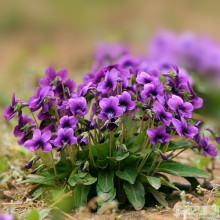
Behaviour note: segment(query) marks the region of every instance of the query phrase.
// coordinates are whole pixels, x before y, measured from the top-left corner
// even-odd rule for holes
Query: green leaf
[[[68,182],[70,186],[75,186],[78,182],[79,180],[80,182],[80,178],[78,174],[75,173],[78,171],[79,167],[76,167],[72,172],[69,177]]]
[[[81,172],[83,171],[79,170],[78,173],[79,178],[83,178],[88,174],[85,172]]]
[[[174,184],[161,178],[161,184],[165,186],[167,186],[176,190],[180,191]]]
[[[87,174],[83,179],[83,184],[86,185],[91,185],[97,181],[97,178],[92,176],[89,174]]]
[[[87,148],[86,150],[78,151],[77,152],[77,159],[81,161],[85,161],[88,157],[89,152]]]
[[[133,184],[131,184],[127,182],[124,183],[123,187],[127,196],[127,197],[129,201],[133,206],[136,210],[140,210],[144,207],[145,203],[145,191],[143,185],[138,181],[137,181]]]
[[[116,171],[116,175],[120,178],[127,181],[131,184],[134,184],[137,176],[138,174],[138,172],[135,166],[131,167],[126,167],[124,171],[120,171],[118,170]]]
[[[218,198],[216,204],[217,207],[220,211],[220,198]]]
[[[99,145],[91,146],[92,151],[93,155],[94,156],[99,158],[100,159],[106,159],[108,157],[109,151],[109,143],[105,143],[107,142],[100,144]]]
[[[130,131],[130,129],[132,126],[132,119],[129,117],[125,115],[123,115],[123,120],[125,127],[127,131]]]
[[[179,149],[191,147],[193,145],[188,141],[174,141],[176,142],[172,141],[171,141],[167,150],[167,152],[170,151]]]
[[[146,131],[143,131],[143,132],[136,136],[132,137],[127,140],[125,144],[127,148],[129,151],[130,152],[134,153],[138,151],[146,135]]]
[[[141,152],[138,152],[134,155],[137,156],[137,158],[143,158],[152,151],[150,150],[152,149],[146,149]]]
[[[148,190],[155,198],[162,206],[167,207],[168,207],[168,203],[167,202],[163,197],[160,192],[152,187],[147,187]]]
[[[47,219],[46,218],[47,216],[51,210],[50,208],[47,208],[39,211],[40,219],[41,220]]]
[[[34,191],[33,195],[32,193],[33,199],[34,200],[35,200],[41,196],[44,192],[48,190],[48,187],[47,186],[43,186]]]
[[[103,192],[100,188],[98,184],[96,186],[97,195],[101,197],[102,197],[104,202],[111,201],[115,198],[116,194],[116,190],[117,189],[113,188],[108,192]]]
[[[108,159],[103,159],[105,160],[96,160],[95,164],[96,164],[97,167],[101,169],[105,169],[108,165]]]
[[[81,181],[80,177],[76,174],[76,175],[69,178],[68,182],[70,186],[74,186]]]
[[[87,197],[90,190],[90,186],[86,185],[76,185],[75,189],[74,190],[74,203],[77,208],[84,207],[87,205]]]
[[[75,174],[75,175],[70,177],[68,181],[69,185],[71,186],[75,186],[76,184],[91,185],[97,181],[97,178],[92,176],[88,173],[84,174],[86,175],[82,175],[80,176],[79,174]]]
[[[146,176],[147,179],[149,183],[153,188],[158,189],[161,187],[161,182],[160,178],[150,176]]]
[[[103,192],[109,192],[114,186],[113,180],[114,176],[114,172],[112,171],[108,171],[107,170],[99,172],[98,177],[98,184],[100,188]]]
[[[200,169],[202,169],[208,165],[210,163],[211,157],[202,157],[200,158],[191,158],[191,160],[196,167]]]
[[[120,150],[116,152],[116,160],[119,161],[120,161],[128,157],[129,156],[129,152],[126,152],[122,150]]]
[[[49,163],[47,155],[43,152],[41,148],[38,150],[39,155],[41,159],[44,163],[44,164],[48,164]]]
[[[30,175],[31,177],[33,176],[33,178],[31,178],[21,181],[20,181],[16,184],[27,183],[33,183],[47,185],[51,185],[51,186],[55,185],[55,175],[53,174],[51,174],[46,177],[41,176],[37,175]],[[63,174],[60,174],[57,176],[61,176]]]
[[[196,177],[205,178],[209,178],[209,174],[202,170],[194,167],[190,166],[177,162],[172,161],[162,162],[159,168],[159,172],[163,172],[171,174],[178,176],[187,177]]]
[[[86,160],[77,160],[75,163],[76,166],[79,166],[83,164]]]
[[[32,211],[27,215],[26,220],[40,220],[40,218],[38,210],[37,211],[36,209]]]
[[[5,156],[4,158],[0,160],[0,173],[4,172],[7,168],[8,166],[8,160]]]

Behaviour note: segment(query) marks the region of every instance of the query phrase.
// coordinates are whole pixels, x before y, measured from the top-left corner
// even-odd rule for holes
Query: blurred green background
[[[11,92],[16,92],[17,96],[25,100],[28,96],[34,92],[34,87],[37,79],[44,74],[45,67],[52,66],[58,69],[66,68],[77,82],[81,82],[81,75],[85,74],[89,71],[92,61],[92,55],[97,41],[118,41],[129,45],[132,49],[132,53],[145,53],[147,40],[153,35],[156,30],[163,28],[178,31],[187,30],[191,30],[197,33],[206,33],[218,41],[220,38],[220,31],[219,27],[220,15],[220,0],[214,0],[210,1],[202,0],[104,0],[68,0],[64,1],[52,0],[40,0],[36,1],[20,0],[0,0],[0,72],[1,76],[0,85],[0,106],[3,107],[10,102]]]

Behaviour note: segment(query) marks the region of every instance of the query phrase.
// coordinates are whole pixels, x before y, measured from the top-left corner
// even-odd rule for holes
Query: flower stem
[[[62,87],[65,100],[66,98],[65,90],[64,85],[62,81]]]
[[[31,113],[34,119],[35,123],[37,127],[38,129],[39,127],[39,125],[35,116],[33,112],[30,110]]]
[[[170,142],[171,141],[167,142],[162,150],[162,153],[166,153],[168,147],[170,143]],[[159,162],[153,172],[152,175],[153,176],[158,168],[159,168],[160,165],[163,160],[164,159],[160,158]]]
[[[59,182],[57,172],[55,163],[53,158],[53,154],[52,151],[50,151],[48,156],[50,157],[50,160],[54,170],[56,180],[58,181],[56,182]]]
[[[95,168],[95,163],[92,153],[91,145],[89,145],[89,156],[90,160],[92,163]]]
[[[146,154],[144,158],[140,164],[139,164],[138,168],[137,169],[139,173],[146,162],[151,153],[151,152],[147,154]]]
[[[59,123],[60,120],[60,117],[55,103],[53,100],[53,106],[55,111],[56,117]]]
[[[138,99],[138,92],[139,88],[137,83],[136,90],[136,102]]]
[[[175,157],[176,157],[187,149],[188,148],[184,148],[184,149],[180,151],[175,155],[174,155],[169,159],[171,160]]]
[[[110,135],[110,142],[109,147],[110,145],[109,150],[109,157],[111,157],[112,149],[112,144],[113,136],[113,132],[111,130]]]
[[[96,167],[95,164],[94,158],[93,157],[92,150],[91,145],[92,147],[91,140],[90,134],[88,140],[89,138],[89,158],[94,167]]]
[[[144,119],[145,111],[143,111],[142,114],[142,118],[140,126],[140,132],[142,132],[143,128]]]
[[[158,158],[158,154],[157,154],[154,159],[150,168],[148,172],[148,176],[150,174],[151,170],[156,162]]]

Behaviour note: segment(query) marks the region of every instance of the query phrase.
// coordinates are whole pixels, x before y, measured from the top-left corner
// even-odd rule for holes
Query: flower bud
[[[90,124],[90,128],[93,129],[97,127],[97,123],[96,120],[92,120]]]
[[[100,145],[102,143],[104,143],[105,139],[104,135],[99,141]]]
[[[113,135],[115,136],[113,137],[117,138],[122,134],[119,132]]]
[[[88,170],[89,166],[89,162],[87,160],[84,164],[83,169],[82,167],[82,172],[86,172]]]
[[[100,131],[102,131],[102,132],[106,130],[106,125],[104,125],[100,127]]]
[[[107,125],[107,129],[110,131],[114,131],[118,128],[118,124],[114,122],[109,122]]]
[[[160,154],[161,158],[164,160],[168,160],[167,156],[165,154],[161,153]]]
[[[40,159],[40,157],[38,156],[36,156],[29,161],[27,163],[25,166],[26,169],[28,169],[32,167],[36,162],[36,161]]]
[[[86,146],[88,143],[88,139],[86,138],[82,138],[80,141],[80,145],[82,146]]]
[[[31,172],[31,174],[37,174],[35,173],[39,172],[43,171],[46,167],[46,165],[42,164],[40,166]]]

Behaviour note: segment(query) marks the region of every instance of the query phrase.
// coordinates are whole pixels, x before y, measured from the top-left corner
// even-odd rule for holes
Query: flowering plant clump
[[[157,69],[149,67],[147,72],[138,62],[129,57],[113,65],[101,66],[101,62],[97,63],[92,72],[84,76],[84,82],[76,88],[75,82],[67,77],[67,70],[57,72],[51,67],[47,69],[45,77],[40,80],[33,96],[26,103],[13,96],[11,105],[5,109],[3,113],[7,121],[18,115],[18,124],[14,130],[14,135],[19,138],[18,143],[37,154],[26,165],[27,170],[32,168],[32,174],[37,174],[37,178],[30,178],[22,181],[22,183],[27,182],[37,183],[38,195],[53,188],[61,188],[66,191],[73,191],[73,203],[76,208],[86,206],[88,200],[99,195],[102,199],[99,203],[117,199],[120,204],[131,203],[136,210],[140,210],[145,206],[145,194],[152,194],[163,206],[167,206],[167,202],[160,193],[167,187],[178,189],[166,177],[166,173],[184,177],[191,182],[195,182],[197,177],[208,178],[208,174],[202,170],[174,161],[175,157],[181,152],[189,148],[195,151],[200,151],[206,156],[216,156],[217,152],[213,143],[206,137],[201,134],[200,123],[192,118],[194,110],[202,106],[202,100],[194,92],[188,78],[180,73],[178,67],[174,66],[168,71],[162,74]],[[29,110],[29,116],[22,112]]]
[[[173,32],[165,31],[160,31],[155,35],[149,43],[148,50],[148,62],[153,63],[160,69],[166,70],[170,68],[170,63],[174,63],[183,68],[195,79],[194,88],[197,92],[203,99],[205,103],[202,110],[201,108],[198,113],[219,119],[220,117],[219,111],[220,105],[219,89],[220,81],[220,48],[219,44],[209,37],[195,34],[194,33],[186,32],[179,34]],[[220,123],[216,122],[216,126],[219,131],[219,124]]]

